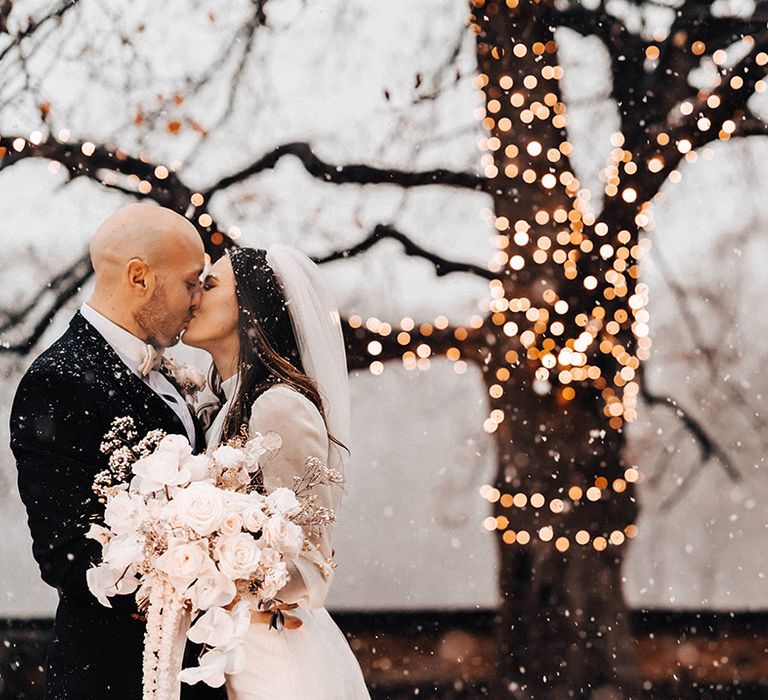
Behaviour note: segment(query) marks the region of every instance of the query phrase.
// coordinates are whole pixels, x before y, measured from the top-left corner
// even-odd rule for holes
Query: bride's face
[[[182,338],[184,344],[205,350],[237,338],[238,310],[234,275],[230,259],[225,254],[211,268],[208,276],[203,283],[201,300]]]

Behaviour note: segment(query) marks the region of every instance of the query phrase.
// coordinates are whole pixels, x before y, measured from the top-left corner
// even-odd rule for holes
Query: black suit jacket
[[[87,589],[86,570],[100,558],[100,544],[84,536],[92,521],[104,513],[91,488],[95,474],[108,466],[99,444],[115,417],[132,416],[140,436],[153,429],[186,435],[183,425],[172,409],[126,366],[98,332],[78,312],[63,336],[37,358],[20,382],[11,412],[11,447],[17,462],[19,491],[25,505],[33,541],[33,553],[44,581],[58,590],[59,598],[51,645],[47,656],[46,700],[140,700],[143,641],[145,624],[137,612],[134,596],[113,596],[111,609],[100,605]],[[182,699],[225,698],[223,690],[200,685],[182,687]],[[198,449],[204,449],[204,434],[196,421]]]

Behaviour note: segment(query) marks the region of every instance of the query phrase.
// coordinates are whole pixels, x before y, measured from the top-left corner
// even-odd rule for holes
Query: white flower
[[[209,456],[204,453],[199,455],[192,455],[183,461],[183,465],[189,472],[189,481],[192,482],[205,480],[209,478],[212,464]]]
[[[264,540],[260,540],[261,550],[260,564],[266,568],[270,568],[281,561],[280,552],[264,543]]]
[[[251,532],[258,532],[268,516],[264,511],[266,501],[265,497],[255,491],[248,493],[227,492],[226,497],[226,507],[228,512],[235,512],[240,515],[243,526]]]
[[[215,547],[215,552],[218,558],[219,569],[232,579],[247,578],[256,570],[260,561],[260,549],[254,537],[247,533],[241,532],[234,535],[219,538]]]
[[[119,594],[130,594],[138,588],[139,583],[134,571],[123,572],[123,570],[116,570],[104,563],[88,569],[86,573],[86,579],[89,590],[99,601],[105,607],[112,607],[108,597]]]
[[[245,528],[251,532],[257,532],[261,530],[268,518],[267,514],[263,510],[261,506],[253,505],[248,505],[242,512],[242,522]]]
[[[199,644],[205,644],[216,647],[224,647],[232,641],[235,634],[235,621],[227,610],[221,607],[213,607],[202,615],[198,619],[188,631],[187,636],[190,641]]]
[[[190,399],[193,399],[196,393],[203,390],[206,385],[206,380],[205,373],[201,370],[191,365],[177,361],[168,357],[163,357],[162,364],[181,388],[183,393],[187,394]]]
[[[251,502],[250,498],[253,493],[245,493],[226,490],[225,489],[224,494],[227,511],[241,513],[246,509]]]
[[[159,491],[168,486],[176,486],[189,482],[190,476],[189,470],[179,465],[179,456],[177,451],[169,449],[167,450],[159,450],[154,453],[140,459],[133,464],[132,473],[141,478],[137,486],[139,492],[145,495]]]
[[[199,666],[188,668],[181,671],[176,678],[180,681],[191,684],[195,684],[201,681],[212,687],[221,687],[225,682],[225,671],[227,664],[227,654],[219,650],[213,649],[202,655]]]
[[[261,588],[261,594],[264,600],[268,600],[273,598],[278,595],[279,591],[287,584],[289,577],[287,566],[284,562],[278,562],[268,570],[263,580]]]
[[[110,540],[113,535],[113,533],[108,529],[93,522],[85,536],[98,542],[103,546]]]
[[[268,519],[263,528],[263,536],[265,544],[279,551],[286,559],[292,559],[298,556],[301,551],[304,540],[304,534],[302,528],[281,515],[275,515]]]
[[[224,493],[208,482],[193,482],[177,493],[174,499],[179,519],[185,524],[201,535],[206,536],[212,533],[217,529],[225,512]]]
[[[198,540],[190,543],[173,544],[157,559],[155,565],[156,569],[166,574],[177,589],[182,591],[187,589],[194,580],[199,578],[213,575],[215,571],[215,565],[208,554],[207,541]]]
[[[206,610],[210,608],[228,605],[234,597],[237,591],[235,584],[229,577],[218,571],[214,571],[211,575],[200,577],[194,585],[189,589],[188,594],[194,607],[201,610]]]
[[[188,631],[187,636],[190,641],[215,647],[200,658],[200,666],[184,670],[178,675],[178,680],[189,683],[195,683],[201,680],[212,686],[221,685],[220,681],[225,674],[238,674],[244,669],[246,660],[244,647],[242,641],[250,626],[250,606],[246,601],[240,601],[229,612],[221,607],[212,608],[202,615]]]
[[[186,389],[190,390],[201,391],[206,385],[206,378],[204,372],[197,368],[187,364],[179,364],[177,370],[174,374],[174,378]]]
[[[122,571],[132,564],[138,564],[142,562],[144,558],[144,537],[133,532],[127,534],[114,537],[103,547],[102,556],[103,562],[111,567]]]
[[[248,472],[255,472],[259,467],[259,460],[264,454],[275,453],[282,447],[282,437],[276,432],[271,431],[263,435],[258,432],[249,440],[245,444],[243,450],[248,456]]]
[[[192,455],[192,449],[189,441],[187,437],[177,434],[170,434],[163,437],[157,447],[157,451],[165,451],[172,452],[178,455],[180,461]]]
[[[146,509],[143,498],[125,491],[121,491],[109,500],[105,508],[104,521],[115,534],[119,535],[134,531],[139,527],[146,514]]]
[[[234,623],[234,640],[235,642],[244,637],[248,631],[251,623],[251,604],[246,600],[241,600],[231,609],[230,614]]]
[[[105,607],[112,607],[108,597],[116,594],[117,591],[115,583],[120,574],[114,571],[108,565],[102,564],[97,566],[89,568],[86,573],[86,579],[89,590],[98,600]]]
[[[224,536],[230,536],[241,532],[243,527],[243,521],[239,513],[235,512],[231,512],[224,515],[219,524],[219,532]]]
[[[273,513],[284,515],[295,515],[300,511],[301,505],[294,491],[285,487],[279,487],[269,494],[266,499],[269,510]]]
[[[229,647],[226,651],[227,663],[226,661],[225,672],[227,674],[236,674],[241,672],[245,669],[246,661],[246,656],[244,644],[240,642],[229,645]]]
[[[246,465],[247,457],[241,450],[225,445],[223,445],[214,450],[212,454],[213,458],[219,467],[223,469],[238,469]]]

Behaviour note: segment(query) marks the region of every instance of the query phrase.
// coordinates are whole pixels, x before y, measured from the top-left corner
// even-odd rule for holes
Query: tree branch
[[[456,272],[470,273],[488,280],[497,279],[498,275],[485,268],[469,263],[463,263],[451,261],[425,250],[412,241],[404,234],[389,225],[378,224],[364,240],[348,249],[336,251],[320,258],[315,258],[315,263],[322,264],[342,259],[353,257],[369,249],[385,238],[390,238],[398,241],[403,245],[406,255],[423,258],[429,261],[434,265],[437,276],[444,276]]]
[[[11,42],[0,51],[0,61],[2,61],[5,57],[13,48],[18,46],[27,38],[36,32],[42,26],[53,19],[60,19],[69,10],[77,4],[78,0],[65,0],[58,8],[47,15],[35,21],[31,21],[26,28],[14,36]]]
[[[41,158],[61,163],[66,168],[69,178],[87,177],[107,187],[117,189],[138,199],[147,199],[185,215],[198,228],[208,253],[217,258],[232,242],[218,227],[212,216],[210,225],[204,226],[200,223],[200,218],[206,211],[206,199],[201,206],[192,205],[191,199],[195,191],[182,182],[178,174],[163,166],[148,161],[143,157],[135,158],[118,149],[110,149],[102,145],[95,145],[89,142],[62,142],[50,136],[36,145],[23,137],[2,136],[0,140],[0,172],[23,160],[30,158]],[[135,189],[116,183],[111,183],[100,177],[99,171],[111,171],[136,178]],[[150,189],[138,189],[143,180]]]
[[[406,188],[431,185],[445,185],[481,191],[487,191],[490,182],[484,177],[468,173],[438,169],[420,172],[413,172],[390,169],[382,169],[360,164],[337,166],[327,163],[314,154],[309,144],[300,141],[279,146],[242,170],[221,179],[202,193],[207,201],[213,194],[234,184],[245,180],[256,174],[273,168],[283,157],[291,155],[299,159],[309,174],[326,182],[337,184],[391,184]]]
[[[33,301],[21,310],[13,313],[5,312],[6,317],[0,326],[0,332],[5,332],[22,323],[37,310],[42,306],[42,314],[31,330],[23,339],[16,343],[12,344],[5,342],[0,344],[0,353],[11,353],[23,356],[28,355],[49,327],[52,320],[67,301],[76,295],[93,274],[89,256],[86,255],[78,260],[66,270],[54,277],[40,294],[36,295]]]
[[[659,405],[664,406],[673,411],[699,444],[702,454],[702,466],[711,458],[715,458],[719,461],[729,478],[734,481],[740,481],[742,476],[724,449],[720,447],[716,440],[709,435],[703,425],[688,412],[681,407],[679,403],[670,397],[653,393],[648,387],[644,379],[640,381],[641,395],[649,405]]]

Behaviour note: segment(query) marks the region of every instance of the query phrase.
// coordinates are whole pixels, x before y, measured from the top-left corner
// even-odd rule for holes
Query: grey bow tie
[[[146,377],[151,371],[159,369],[162,358],[162,353],[149,344],[145,344],[144,349],[144,355],[142,360],[138,367],[138,371],[142,377]]]

